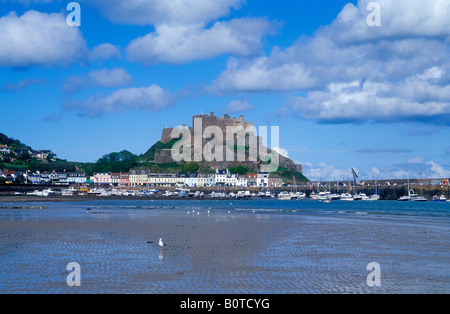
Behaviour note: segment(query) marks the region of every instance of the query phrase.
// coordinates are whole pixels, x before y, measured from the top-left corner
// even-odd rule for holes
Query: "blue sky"
[[[76,161],[94,161],[108,153],[125,149],[137,154],[143,153],[158,139],[167,119],[171,126],[190,124],[192,115],[213,111],[219,114],[243,115],[258,126],[280,126],[280,151],[304,165],[304,174],[315,180],[349,180],[353,166],[364,180],[379,178],[450,177],[450,118],[450,5],[445,1],[379,0],[381,26],[370,27],[367,22],[369,1],[207,0],[81,0],[81,27],[69,27],[66,22],[68,0],[0,0],[0,131],[35,148],[55,150],[60,158]]]

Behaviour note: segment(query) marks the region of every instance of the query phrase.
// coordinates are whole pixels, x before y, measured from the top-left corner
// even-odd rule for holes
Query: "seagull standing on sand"
[[[163,248],[167,246],[166,245],[162,240],[161,238],[159,241],[159,245],[161,249],[165,249]]]

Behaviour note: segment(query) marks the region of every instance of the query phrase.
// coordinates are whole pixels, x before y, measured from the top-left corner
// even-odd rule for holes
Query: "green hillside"
[[[201,167],[199,163],[195,162],[190,162],[159,164],[153,162],[156,153],[163,149],[171,149],[179,139],[175,139],[166,144],[159,142],[155,143],[147,152],[141,155],[136,155],[126,150],[112,153],[102,156],[99,160],[94,163],[88,163],[72,162],[60,159],[43,161],[32,158],[28,153],[15,154],[19,151],[32,151],[32,148],[15,139],[10,138],[0,132],[0,144],[5,145],[11,148],[11,155],[0,155],[0,169],[7,169],[15,171],[33,171],[50,172],[54,171],[59,172],[67,172],[84,171],[89,177],[95,173],[110,172],[118,173],[123,172],[128,172],[132,169],[149,169],[155,173],[175,173],[186,172],[214,173],[215,171],[209,167]],[[284,182],[290,184],[310,181],[303,174],[290,171],[284,168],[280,168],[274,173],[283,178]],[[249,174],[253,170],[241,166],[229,169],[231,173],[244,175]]]

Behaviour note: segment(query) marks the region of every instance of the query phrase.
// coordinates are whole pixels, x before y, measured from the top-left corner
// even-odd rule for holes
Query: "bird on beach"
[[[165,246],[166,248],[166,245],[162,240],[160,237],[159,244],[159,245],[162,250]]]

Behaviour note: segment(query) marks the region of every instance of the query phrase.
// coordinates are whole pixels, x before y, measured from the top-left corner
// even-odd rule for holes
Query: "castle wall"
[[[193,117],[193,127],[188,128],[192,137],[191,141],[194,145],[195,127],[199,128],[198,121],[201,120],[201,135],[203,136],[205,129],[209,127],[219,127],[223,134],[223,144],[227,146],[227,127],[231,127],[242,126],[244,129],[253,131],[253,123],[244,121],[244,115],[236,119],[224,114],[224,118],[215,116],[213,112],[208,115],[198,115]],[[207,165],[214,169],[223,169],[236,166],[241,165],[251,169],[255,168],[255,162],[249,160],[248,150],[245,155],[245,161],[238,161],[237,152],[234,152],[234,161],[227,161],[226,150],[224,149],[223,161],[213,162],[208,162]],[[166,163],[173,162],[171,155],[172,150],[161,150],[160,152],[155,154],[155,162],[160,163]],[[294,171],[302,172],[302,165],[297,165],[289,159],[282,156],[280,156],[280,167],[287,168]],[[161,141],[166,144],[172,141],[172,132],[175,130],[181,131],[181,127],[169,128],[163,129]],[[250,137],[255,135],[251,132],[246,138],[245,146],[249,147],[251,143],[257,143],[258,146],[262,144],[262,138],[257,135],[256,139]],[[212,139],[206,139],[202,138],[202,148]],[[234,145],[239,145],[235,141]]]

